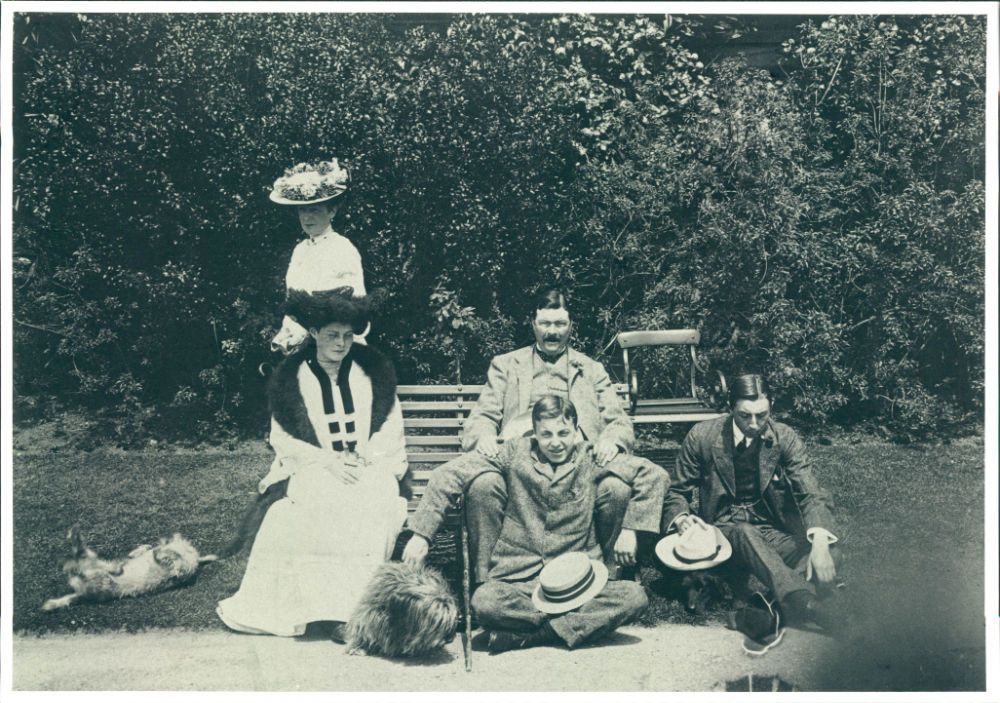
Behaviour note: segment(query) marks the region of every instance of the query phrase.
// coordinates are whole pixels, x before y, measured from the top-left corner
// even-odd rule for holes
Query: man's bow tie
[[[536,346],[536,351],[541,359],[546,362],[552,364],[560,360],[566,353],[565,347],[561,352],[553,354],[547,353]]]

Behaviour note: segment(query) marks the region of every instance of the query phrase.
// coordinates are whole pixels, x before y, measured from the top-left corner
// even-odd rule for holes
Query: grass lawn
[[[878,689],[878,667],[912,667],[913,689],[980,689],[984,686],[983,497],[984,466],[982,441],[966,440],[947,446],[912,448],[874,442],[810,447],[820,480],[833,494],[847,560],[842,572],[849,584],[842,597],[857,623],[852,645],[826,663],[836,684],[831,689]],[[205,566],[190,586],[149,597],[102,604],[81,604],[49,614],[38,610],[44,600],[68,592],[60,566],[69,553],[64,534],[75,523],[98,554],[119,557],[138,545],[180,531],[206,554],[226,543],[272,457],[263,443],[245,443],[234,450],[30,451],[15,443],[14,482],[14,630],[22,632],[130,630],[164,627],[223,629],[214,613],[215,603],[238,589],[248,554]],[[652,600],[645,624],[722,620],[721,605],[701,616],[688,613],[674,597],[674,583],[648,566],[642,572]],[[453,577],[456,564],[443,564]],[[857,668],[859,656],[871,665]]]

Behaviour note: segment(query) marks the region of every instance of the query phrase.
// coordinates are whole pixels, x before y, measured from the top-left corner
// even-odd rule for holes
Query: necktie
[[[565,353],[565,348],[560,352],[556,354],[549,354],[540,349],[536,347],[536,351],[541,359],[549,364],[553,364],[563,357]]]

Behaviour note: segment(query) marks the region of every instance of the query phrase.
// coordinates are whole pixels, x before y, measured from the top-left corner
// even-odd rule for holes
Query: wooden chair
[[[629,412],[634,424],[679,423],[692,423],[716,418],[725,415],[721,400],[726,394],[725,377],[719,372],[716,386],[719,391],[718,399],[699,397],[697,385],[697,375],[699,368],[697,349],[700,342],[700,332],[694,329],[675,329],[671,330],[652,330],[620,332],[615,339],[622,352],[627,385]],[[678,394],[666,397],[642,398],[640,391],[639,376],[636,360],[639,350],[645,347],[673,347],[688,346],[689,368]]]

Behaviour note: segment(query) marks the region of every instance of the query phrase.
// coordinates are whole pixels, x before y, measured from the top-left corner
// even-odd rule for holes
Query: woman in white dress
[[[361,255],[349,239],[334,231],[331,223],[341,205],[340,200],[348,187],[350,179],[349,172],[334,159],[313,164],[301,163],[288,170],[274,182],[269,199],[277,204],[296,206],[300,225],[306,237],[294,249],[286,274],[286,291],[297,290],[311,292],[350,287],[355,297],[367,296],[364,280]],[[308,336],[306,329],[291,316],[285,315],[281,329],[271,342],[272,350],[288,354],[304,343]],[[358,341],[363,341],[364,334],[359,332]]]
[[[261,493],[287,478],[287,494],[268,508],[256,536],[239,592],[218,604],[217,613],[227,626],[237,631],[288,636],[302,635],[310,622],[333,621],[332,639],[342,642],[342,623],[347,621],[378,566],[389,558],[406,515],[406,501],[399,488],[407,468],[402,416],[396,396],[395,374],[391,362],[370,346],[353,344],[353,335],[367,325],[368,299],[345,297],[332,290],[313,294],[291,291],[287,310],[307,328],[310,342],[282,361],[269,380],[268,396],[272,418],[269,441],[276,454],[271,470],[258,487]]]

